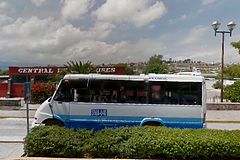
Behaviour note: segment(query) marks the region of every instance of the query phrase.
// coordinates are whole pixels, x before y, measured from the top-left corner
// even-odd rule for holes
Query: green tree
[[[229,79],[236,78],[240,78],[240,65],[238,64],[234,64],[236,65],[232,65],[224,68],[224,77]]]
[[[64,65],[66,68],[66,72],[69,73],[83,73],[81,74],[95,73],[96,71],[95,67],[93,65],[90,61],[87,61],[86,63],[79,61],[68,61],[70,62],[66,62],[68,63]]]
[[[47,81],[51,84],[57,84],[62,78],[63,80],[64,75],[66,75],[67,74],[66,69],[63,69],[61,72],[55,75],[49,75],[49,81]]]
[[[1,70],[0,68],[0,75],[8,75],[8,70]]]
[[[234,83],[234,84],[226,86],[224,90],[224,98],[230,100],[232,102],[240,102],[240,80],[239,80]]]
[[[236,42],[232,42],[231,44],[234,48],[238,49],[240,55],[240,41]]]
[[[152,56],[151,56],[148,61],[145,67],[144,68],[144,73],[151,73],[164,74],[169,72],[169,67],[164,63],[162,59],[164,57],[161,55],[156,54]]]
[[[217,89],[221,89],[221,84],[220,80],[218,80],[213,84],[213,88]]]

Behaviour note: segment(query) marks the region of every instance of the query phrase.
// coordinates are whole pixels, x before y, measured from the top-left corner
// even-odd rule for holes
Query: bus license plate
[[[107,109],[91,109],[91,116],[107,116]]]

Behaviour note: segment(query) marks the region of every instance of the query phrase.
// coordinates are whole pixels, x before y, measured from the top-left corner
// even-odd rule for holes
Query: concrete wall
[[[240,110],[240,103],[207,103],[207,110]]]
[[[15,98],[13,99],[14,98],[9,99],[5,99],[1,98],[0,101],[0,106],[21,106],[22,105],[21,101],[23,101],[19,98]]]

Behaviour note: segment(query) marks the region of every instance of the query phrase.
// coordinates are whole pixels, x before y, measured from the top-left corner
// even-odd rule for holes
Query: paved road
[[[0,121],[0,145],[0,159],[13,159],[19,157],[23,154],[23,139],[26,135],[27,131],[26,126],[26,119],[24,118],[1,118]],[[30,119],[30,124],[32,121],[32,119]]]
[[[23,144],[21,143],[0,143],[0,159],[3,160],[15,159],[16,158],[21,157],[21,156],[23,153]]]
[[[27,132],[26,125],[26,119],[24,118],[3,118],[1,119],[0,120],[0,128],[1,128],[0,132],[1,138],[0,136],[0,141],[23,141],[23,136],[24,138]]]

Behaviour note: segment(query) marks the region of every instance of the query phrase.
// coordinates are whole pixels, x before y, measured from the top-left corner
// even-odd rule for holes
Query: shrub
[[[89,138],[91,136],[92,132],[88,130],[79,130],[75,131],[72,129],[67,129],[62,127],[50,126],[42,126],[40,127],[34,127],[31,132],[31,133],[26,136],[24,145],[24,149],[25,153],[29,156],[53,157],[83,157],[84,155],[83,146],[85,142],[85,140]]]
[[[240,80],[237,81],[233,83],[235,84],[230,85],[226,87],[225,86],[224,93],[224,98],[230,100],[232,102],[240,102]]]
[[[53,94],[55,90],[55,85],[48,83],[35,83],[32,87],[32,102],[35,103],[41,103],[43,102]]]
[[[102,158],[121,158],[160,159],[164,160],[171,159],[204,159],[202,160],[221,159],[240,159],[240,130],[232,131],[197,129],[177,129],[161,127],[151,127],[126,127],[114,129],[109,129],[103,130],[93,133],[85,130],[80,132],[62,128],[47,128],[43,127],[34,129],[27,137],[25,141],[25,150],[28,155],[37,156],[48,156],[71,157],[80,157],[84,156]]]
[[[91,157],[112,158],[128,158],[128,157],[125,153],[125,151],[124,146],[127,140],[136,132],[137,132],[138,128],[134,128],[122,127],[124,128],[116,129],[107,129],[96,132],[93,137],[89,139],[87,144],[84,147],[85,149]]]
[[[217,89],[221,89],[221,84],[220,80],[218,80],[213,84],[213,88]]]
[[[123,128],[111,130],[107,130],[101,131],[95,134],[95,136],[91,138],[88,145],[86,149],[92,157],[108,158],[112,157],[117,158],[134,158],[147,159],[145,158],[156,159],[229,159],[240,158],[240,140],[238,140],[238,136],[240,136],[240,131],[229,131],[207,130],[176,129],[160,127],[138,127],[136,128]]]

